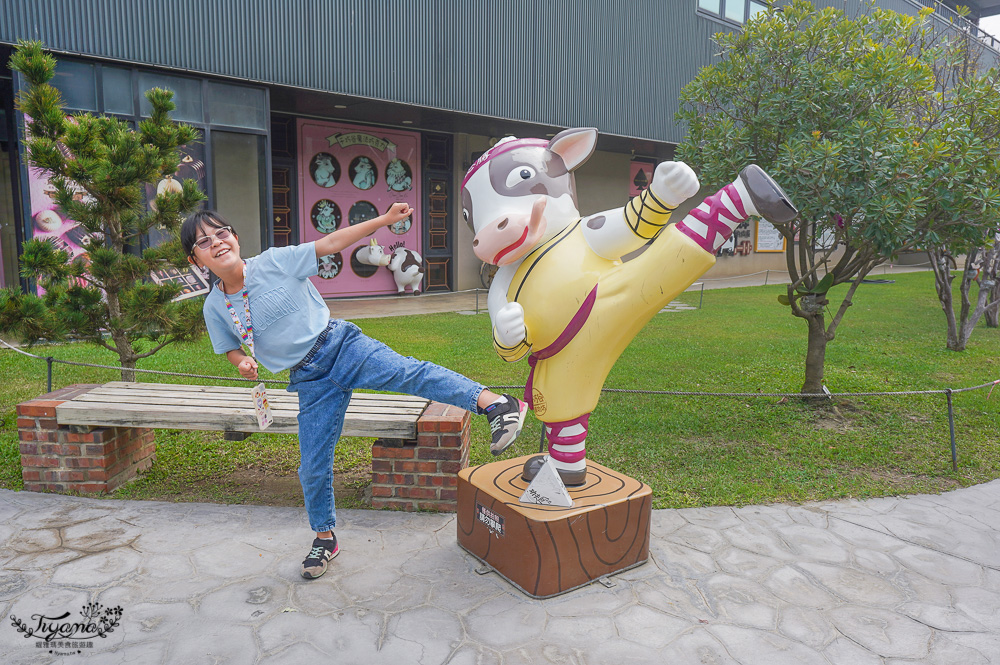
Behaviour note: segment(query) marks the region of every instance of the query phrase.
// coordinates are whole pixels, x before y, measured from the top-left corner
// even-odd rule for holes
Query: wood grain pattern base
[[[648,557],[651,509],[651,488],[645,484],[588,460],[587,482],[583,486],[568,489],[575,506],[568,508],[522,504],[518,500],[528,485],[520,476],[523,465],[530,455],[465,469],[459,473],[457,527],[459,545],[492,568],[526,594],[534,598],[546,598],[567,592],[597,579],[644,563]]]

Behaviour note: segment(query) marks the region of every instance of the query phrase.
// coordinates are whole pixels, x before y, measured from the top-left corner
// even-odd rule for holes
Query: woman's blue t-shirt
[[[330,311],[317,290],[308,278],[318,273],[318,264],[313,241],[299,245],[269,249],[255,257],[246,259],[247,270],[246,279],[254,336],[256,360],[274,373],[293,367],[311,350],[320,334],[328,325]],[[240,348],[242,340],[227,309],[220,281],[209,293],[204,304],[203,313],[214,351],[221,354]],[[243,325],[247,326],[241,293],[230,295],[230,300]]]

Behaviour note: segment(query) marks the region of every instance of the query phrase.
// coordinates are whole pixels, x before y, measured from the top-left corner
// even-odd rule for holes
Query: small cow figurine
[[[355,257],[358,262],[363,264],[375,266],[388,266],[392,258],[385,253],[382,247],[373,237],[369,245],[362,247],[355,253]]]
[[[650,186],[623,207],[580,218],[573,172],[595,151],[597,129],[578,128],[563,131],[550,140],[506,138],[482,155],[470,168],[462,183],[463,216],[474,231],[474,253],[484,262],[499,266],[487,297],[495,349],[508,362],[530,356],[525,399],[546,428],[549,456],[566,486],[586,483],[586,442],[590,412],[596,407],[604,381],[618,357],[646,322],[715,263],[715,252],[749,216],[763,216],[776,223],[789,221],[798,213],[780,187],[756,165],[747,166],[733,182],[706,199],[681,221],[668,227],[671,211],[700,190],[694,171],[683,162],[663,162],[656,166]],[[545,458],[541,455],[528,461],[521,476],[530,482]]]
[[[411,287],[413,296],[420,293],[421,284],[424,274],[422,258],[420,254],[404,247],[398,247],[392,251],[391,258],[387,266],[392,273],[399,293],[404,293],[406,287]]]

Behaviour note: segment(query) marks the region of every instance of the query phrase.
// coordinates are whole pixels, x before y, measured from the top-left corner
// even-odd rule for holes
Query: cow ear
[[[594,128],[571,128],[561,132],[551,139],[547,148],[562,158],[568,171],[572,171],[587,161],[592,154],[596,146],[598,131]]]

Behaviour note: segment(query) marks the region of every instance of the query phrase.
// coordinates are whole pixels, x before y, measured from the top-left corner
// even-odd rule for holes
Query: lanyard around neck
[[[253,329],[249,305],[249,298],[246,280],[247,270],[246,262],[244,261],[242,266],[244,282],[242,292],[242,297],[246,319],[246,326],[243,325],[238,316],[223,285],[222,291],[225,298],[226,307],[243,342],[249,348],[251,356],[255,358],[254,351],[254,342]]]

